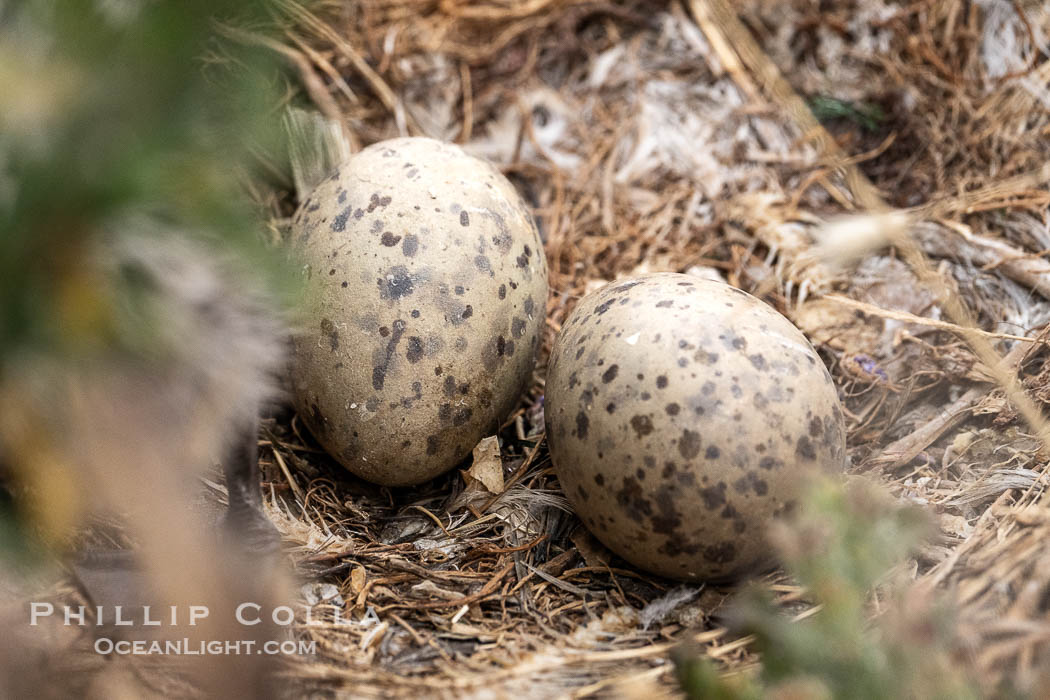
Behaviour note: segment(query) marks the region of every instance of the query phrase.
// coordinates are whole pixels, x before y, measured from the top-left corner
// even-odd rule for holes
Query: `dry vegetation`
[[[851,471],[881,481],[901,500],[929,506],[941,531],[905,570],[923,616],[931,599],[955,607],[954,646],[988,692],[1008,686],[1032,693],[1044,685],[1050,633],[1050,507],[1044,497],[1050,448],[1039,410],[1050,401],[1050,367],[1045,341],[1050,301],[1050,6],[1032,0],[921,0],[914,3],[800,0],[559,1],[279,0],[280,42],[240,27],[226,34],[268,46],[287,60],[299,76],[287,98],[339,122],[354,148],[401,134],[448,139],[499,164],[535,208],[552,271],[547,336],[534,384],[500,434],[504,491],[456,473],[419,488],[391,491],[356,481],[320,451],[292,414],[268,421],[263,452],[272,508],[315,612],[295,635],[320,642],[316,657],[285,664],[293,695],[398,696],[674,695],[677,686],[669,651],[688,638],[724,671],[752,670],[759,660],[748,641],[724,627],[730,587],[681,586],[634,571],[607,553],[581,528],[560,494],[543,441],[543,375],[551,341],[579,296],[611,279],[644,271],[673,270],[718,277],[770,301],[808,334],[831,369],[847,407]],[[801,619],[815,613],[804,590],[783,573],[765,577],[780,606]],[[298,199],[291,182],[259,190],[279,238]],[[326,625],[334,606],[373,625]]]
[[[946,0],[916,2],[723,2],[511,2],[329,1],[306,6],[284,0],[282,52],[302,77],[291,92],[341,124],[355,147],[406,133],[452,140],[497,162],[530,200],[545,237],[552,282],[546,348],[580,295],[606,281],[641,271],[672,270],[715,276],[764,297],[804,329],[830,365],[848,409],[852,471],[880,480],[902,499],[930,506],[941,532],[909,569],[917,589],[957,606],[958,641],[988,691],[1005,683],[1030,692],[1039,687],[1050,631],[1046,600],[1050,587],[1045,428],[1026,423],[1050,397],[1044,339],[1050,312],[1050,172],[1050,12],[1042,3]],[[271,459],[295,468],[270,471],[283,526],[303,573],[336,586],[349,614],[362,615],[370,605],[383,621],[375,627],[303,627],[300,634],[321,641],[319,657],[287,669],[298,683],[361,695],[436,693],[487,695],[628,692],[656,694],[675,688],[667,653],[675,641],[691,637],[727,670],[753,667],[755,655],[721,625],[730,588],[677,587],[623,567],[600,549],[565,509],[542,442],[543,358],[534,386],[500,436],[507,487],[502,496],[465,491],[459,473],[424,488],[392,493],[352,481],[315,450],[294,419],[277,419],[269,445]],[[783,576],[768,578],[783,605],[797,606],[804,593]],[[295,203],[295,192],[275,190],[271,196],[277,231]],[[888,207],[907,214],[828,224],[845,213],[879,214]],[[1029,400],[1009,386],[1017,377]]]

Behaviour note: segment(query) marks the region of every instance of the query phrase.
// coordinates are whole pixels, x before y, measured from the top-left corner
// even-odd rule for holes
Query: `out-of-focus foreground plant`
[[[753,635],[761,660],[759,672],[724,677],[696,648],[680,647],[673,658],[681,685],[690,698],[737,700],[765,698],[940,698],[955,700],[980,697],[955,648],[951,611],[935,599],[936,593],[908,585],[899,567],[932,531],[928,517],[916,508],[900,506],[870,483],[854,482],[847,488],[832,482],[821,482],[809,489],[795,522],[779,525],[774,535],[785,567],[823,608],[807,619],[793,622],[775,607],[768,593],[758,589],[748,590],[735,605],[729,619],[734,630]]]
[[[116,218],[132,211],[157,216],[189,232],[212,237],[244,255],[259,255],[259,216],[248,206],[238,179],[249,171],[248,147],[275,138],[275,73],[265,56],[215,42],[212,22],[218,17],[249,24],[263,3],[237,0],[182,0],[175,2],[120,0],[32,2],[0,1],[0,197],[0,354],[19,348],[78,350],[104,339],[118,306],[79,270],[85,248]]]
[[[26,358],[46,357],[68,366],[121,354],[162,360],[166,349],[160,346],[134,275],[100,276],[98,267],[85,264],[96,242],[121,221],[136,217],[160,223],[159,228],[203,241],[257,269],[262,284],[279,293],[291,289],[277,257],[262,245],[262,216],[245,195],[243,178],[254,176],[250,149],[275,151],[279,126],[276,113],[281,76],[269,55],[216,40],[215,21],[225,19],[250,28],[266,22],[266,2],[251,0],[180,0],[174,3],[145,0],[0,0],[0,399],[6,378],[21,370]],[[0,547],[22,538],[9,507],[0,499]],[[61,483],[50,483],[49,500],[57,506],[78,494],[63,494]],[[0,445],[0,483],[17,460]]]

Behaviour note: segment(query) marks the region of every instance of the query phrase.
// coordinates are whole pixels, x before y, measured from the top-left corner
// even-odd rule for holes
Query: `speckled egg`
[[[353,473],[384,485],[414,485],[447,471],[466,457],[481,438],[492,433],[517,402],[532,373],[544,319],[547,295],[547,269],[540,237],[531,216],[511,183],[489,163],[467,155],[459,147],[426,138],[401,138],[374,144],[351,157],[309,195],[294,218],[292,241],[305,265],[306,286],[314,304],[309,327],[295,341],[292,374],[294,400],[303,420],[325,449]]]
[[[841,473],[845,465],[845,421],[831,376],[804,335],[773,308],[733,286],[680,274],[660,273],[611,284],[583,298],[565,324],[554,347],[546,381],[546,422],[550,453],[562,487],[590,531],[609,548],[638,567],[660,575],[685,580],[721,580],[757,572],[770,563],[766,532],[773,519],[793,509],[798,485],[807,474],[818,471]]]

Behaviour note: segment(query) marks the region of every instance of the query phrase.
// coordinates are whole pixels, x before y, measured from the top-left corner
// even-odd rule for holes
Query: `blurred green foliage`
[[[263,173],[255,153],[279,154],[284,151],[279,109],[286,89],[284,72],[272,53],[220,39],[218,21],[263,34],[273,26],[268,0],[0,0],[0,398],[17,406],[18,396],[10,381],[25,372],[25,359],[48,357],[57,366],[74,367],[97,358],[155,358],[162,318],[155,318],[133,270],[114,275],[88,259],[105,249],[104,237],[138,224],[144,236],[189,236],[221,255],[240,261],[277,303],[295,301],[295,278],[283,253],[264,245],[265,213],[248,197],[246,184]],[[31,543],[29,523],[15,511],[25,485],[14,480],[17,457],[0,448],[0,553],[22,557]]]
[[[0,207],[0,373],[5,356],[14,351],[78,354],[100,348],[108,351],[137,339],[121,337],[130,324],[112,322],[124,289],[91,277],[82,264],[92,241],[128,213],[147,215],[186,235],[199,236],[250,261],[270,284],[288,291],[277,257],[261,245],[262,218],[246,198],[240,178],[253,174],[249,149],[261,147],[275,153],[279,130],[276,112],[281,75],[269,56],[249,48],[218,42],[213,31],[216,18],[254,28],[266,22],[266,2],[250,0],[38,0],[0,0]]]
[[[745,591],[729,616],[733,630],[755,636],[754,648],[761,654],[761,667],[756,675],[738,674],[724,678],[699,649],[682,646],[673,656],[679,681],[690,699],[755,700],[762,698],[849,698],[853,699],[934,698],[961,700],[980,697],[977,687],[955,655],[951,610],[929,593],[888,575],[933,531],[928,517],[917,508],[900,506],[873,485],[856,481],[848,489],[837,483],[821,481],[810,489],[794,522],[780,526],[774,536],[786,568],[823,608],[810,618],[794,622],[777,609],[768,593],[758,588]],[[872,590],[878,587],[881,613],[872,619]]]

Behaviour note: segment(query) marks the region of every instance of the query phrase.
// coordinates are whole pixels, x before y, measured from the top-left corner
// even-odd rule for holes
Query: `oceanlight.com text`
[[[95,641],[94,648],[95,653],[106,655],[171,655],[190,656],[249,655],[253,654],[268,655],[311,655],[316,653],[316,641],[294,640],[276,641],[272,640],[261,642],[254,640],[191,640],[187,638],[176,640],[115,640],[103,637]]]

